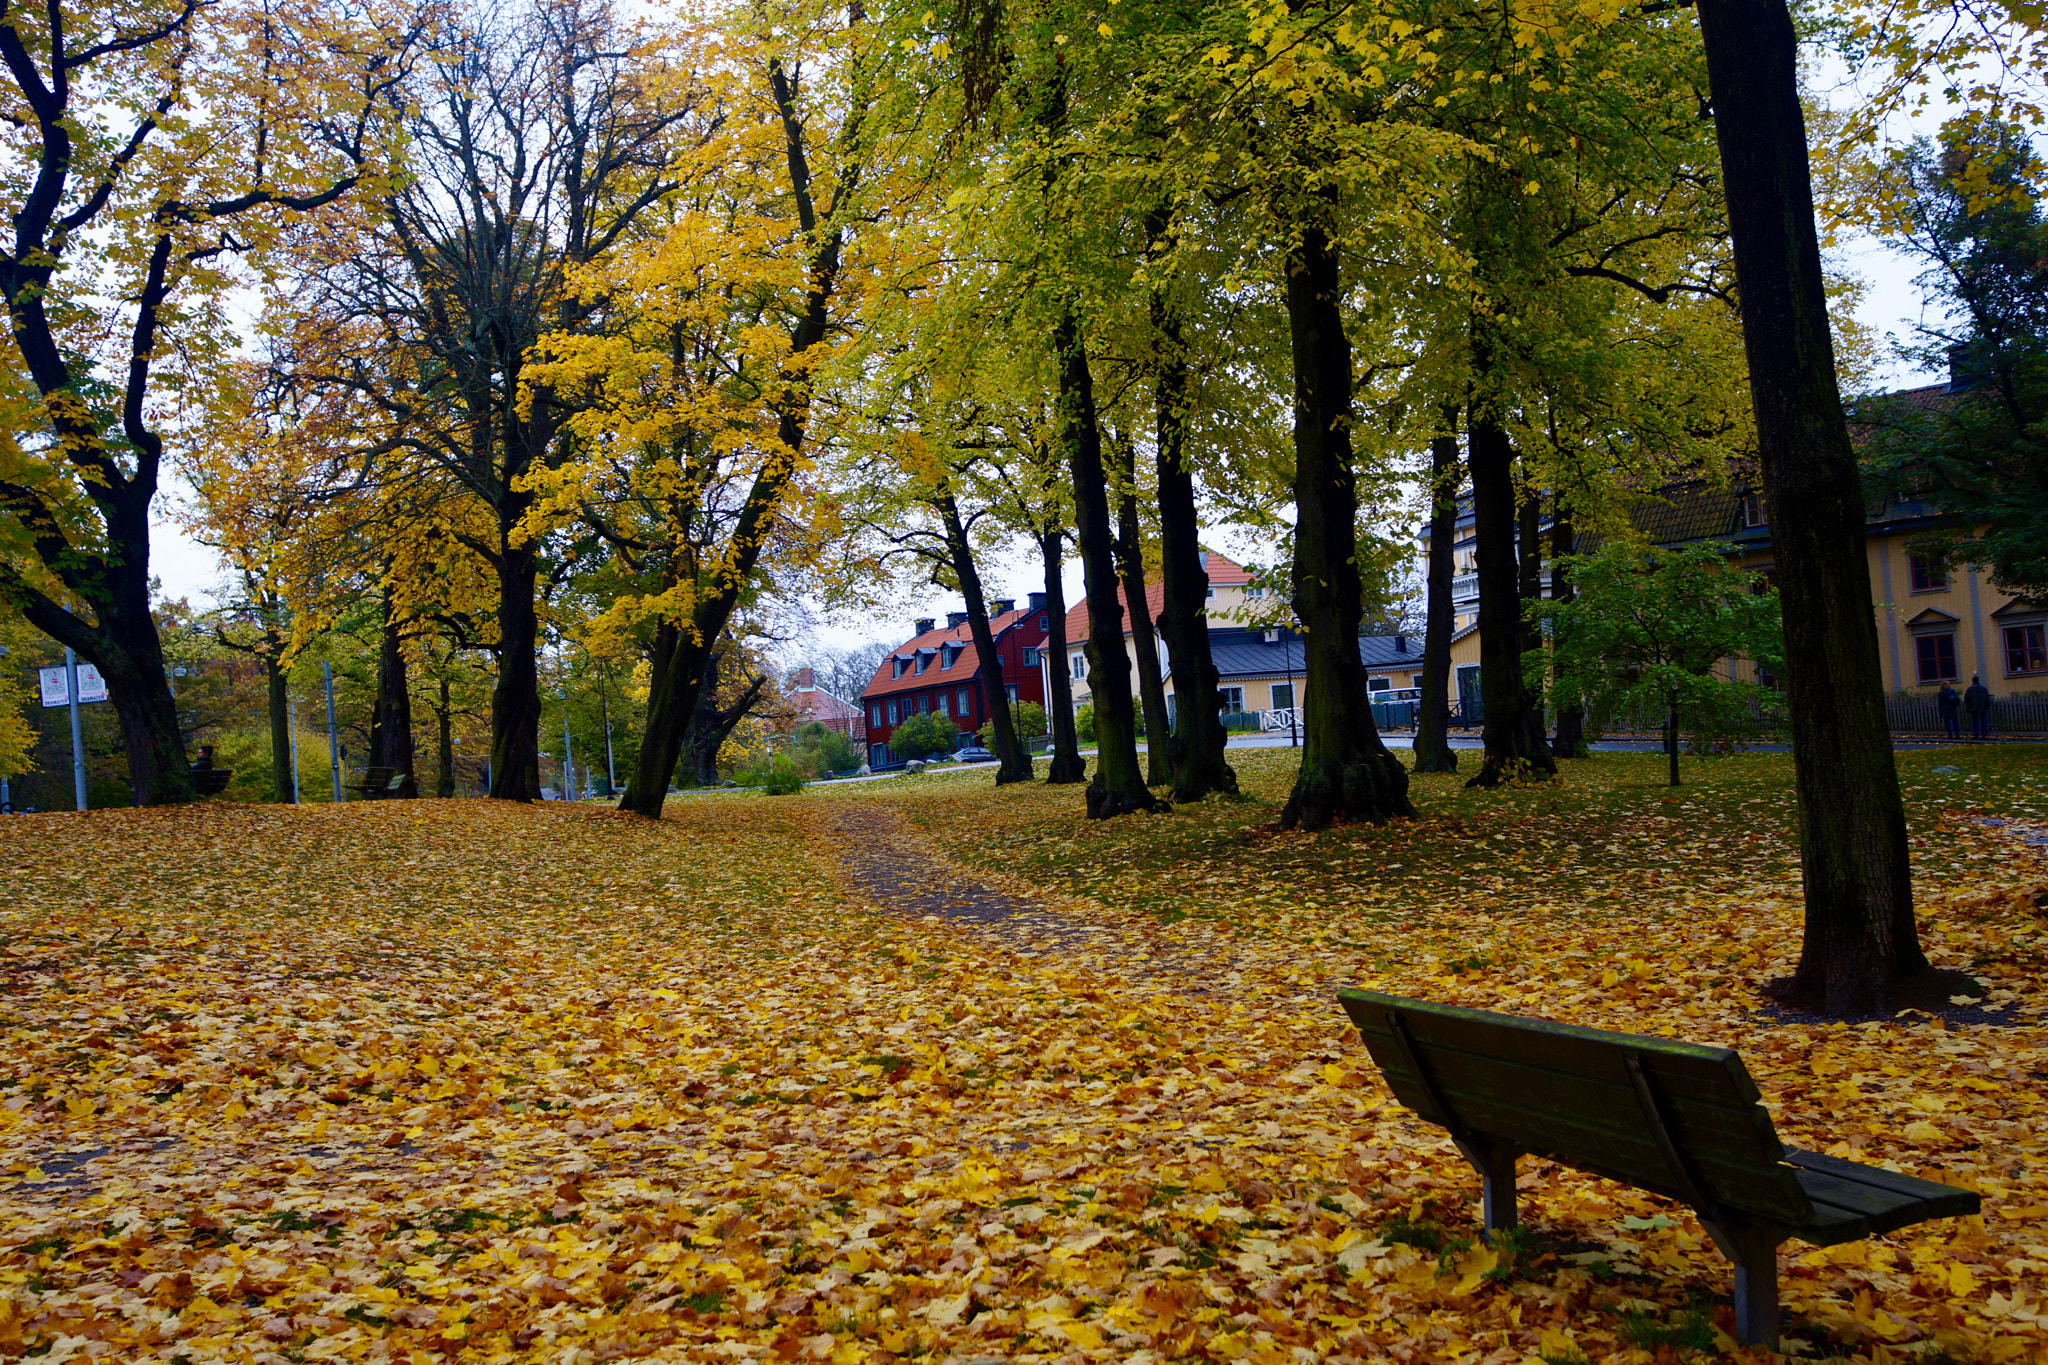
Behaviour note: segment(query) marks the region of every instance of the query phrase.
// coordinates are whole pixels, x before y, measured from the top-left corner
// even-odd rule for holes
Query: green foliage
[[[1091,743],[1096,741],[1094,708],[1092,702],[1083,704],[1076,708],[1075,719],[1077,735],[1080,741]]]
[[[1025,701],[1012,704],[1011,711],[1016,733],[1021,741],[1049,733],[1050,728],[1047,713],[1040,704]],[[993,720],[983,722],[976,734],[983,747],[993,749]]]
[[[793,737],[789,752],[790,759],[797,767],[813,776],[821,777],[859,768],[861,760],[851,741],[843,733],[817,721],[811,721],[798,728]]]
[[[1923,137],[1895,155],[1881,178],[1888,193],[1887,241],[1926,265],[1917,283],[1953,322],[1922,326],[1915,358],[1929,369],[1951,364],[1970,383],[1935,403],[1878,397],[1857,403],[1854,416],[1869,430],[1864,452],[1870,481],[1896,499],[1926,501],[1961,520],[1915,546],[1950,563],[1986,563],[1997,586],[2023,598],[2048,596],[2048,384],[2048,229],[2038,199],[2044,168],[2023,129],[1973,122],[1950,128],[1939,145]]]
[[[1646,1351],[1656,1351],[1663,1347],[1674,1347],[1682,1350],[1709,1351],[1714,1348],[1713,1331],[1706,1304],[1695,1302],[1683,1311],[1674,1322],[1662,1323],[1638,1309],[1631,1309],[1624,1313],[1620,1327],[1621,1335],[1632,1344]]]
[[[891,749],[899,756],[906,758],[922,758],[951,751],[959,732],[957,724],[950,717],[931,713],[922,713],[908,718],[892,732],[889,742]]]
[[[799,794],[805,786],[805,775],[787,754],[778,753],[766,756],[752,765],[744,766],[735,771],[734,779],[742,788],[757,789],[770,796]]]
[[[1707,544],[1660,550],[1624,542],[1611,542],[1591,556],[1571,556],[1565,562],[1577,594],[1576,600],[1532,602],[1529,613],[1549,626],[1553,702],[1583,704],[1592,725],[1602,728],[1623,715],[1660,716],[1664,722],[1672,785],[1677,785],[1677,734],[1682,727],[1691,729],[1695,752],[1715,743],[1753,738],[1760,732],[1774,695],[1755,683],[1732,681],[1727,675],[1729,660],[1746,659],[1771,672],[1780,671],[1783,645],[1777,593],[1729,564],[1722,547]]]

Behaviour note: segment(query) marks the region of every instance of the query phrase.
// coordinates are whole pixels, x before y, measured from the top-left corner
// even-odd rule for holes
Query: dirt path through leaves
[[[1057,902],[1041,894],[993,885],[987,874],[956,865],[896,811],[878,804],[864,804],[834,813],[827,825],[855,891],[884,911],[942,923],[988,946],[1034,958],[1087,958],[1089,965],[1133,983],[1207,997],[1225,989],[1259,966],[1244,955],[1179,941],[1136,917],[1080,902]]]

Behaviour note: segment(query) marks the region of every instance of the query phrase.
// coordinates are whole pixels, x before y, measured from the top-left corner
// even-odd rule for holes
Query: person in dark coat
[[[1951,682],[1944,682],[1936,698],[1938,712],[1947,737],[1952,740],[1960,739],[1959,720],[1963,700]]]
[[[1963,695],[1963,708],[1969,714],[1973,740],[1988,740],[1992,696],[1977,676],[1973,674],[1972,683]]]

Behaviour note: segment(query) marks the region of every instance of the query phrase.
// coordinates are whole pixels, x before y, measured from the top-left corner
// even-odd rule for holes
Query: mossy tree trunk
[[[1930,973],[1914,917],[1905,818],[1884,706],[1884,688],[1866,557],[1864,495],[1840,400],[1813,209],[1809,155],[1797,80],[1798,44],[1786,0],[1700,0],[1699,9],[1742,308],[1746,353],[1784,621],[1786,679],[1800,819],[1805,917],[1801,958],[1782,996],[1839,1015],[1888,1004],[1902,984]]]
[[[1065,630],[1065,603],[1062,571],[1064,531],[1054,528],[1037,537],[1043,562],[1049,630],[1046,639],[1049,717],[1052,736],[1052,753],[1046,783],[1067,784],[1085,780],[1085,766],[1079,754]]]
[[[1426,612],[1421,693],[1418,703],[1414,758],[1416,772],[1456,772],[1457,760],[1448,738],[1450,657],[1451,637],[1455,633],[1454,596],[1457,496],[1463,473],[1457,436],[1458,408],[1446,404],[1441,430],[1431,441],[1429,545],[1426,584]]]
[[[953,494],[941,491],[932,501],[940,514],[953,575],[963,595],[970,631],[980,662],[979,680],[986,713],[989,717],[998,767],[995,779],[996,786],[1032,780],[1031,760],[1017,732],[992,634],[982,587],[966,529]]]
[[[1055,327],[1054,351],[1058,374],[1058,432],[1069,462],[1075,498],[1077,538],[1083,565],[1089,620],[1089,639],[1086,649],[1097,746],[1095,774],[1086,791],[1086,810],[1092,820],[1163,806],[1147,789],[1135,749],[1135,713],[1130,664],[1123,642],[1123,611],[1119,602],[1114,540],[1100,431],[1086,351],[1077,321],[1069,311]]]
[[[393,613],[388,592],[382,603],[383,621],[380,636],[377,694],[373,713],[370,748],[372,765],[388,767],[405,777],[400,787],[393,792],[365,793],[376,797],[391,795],[409,799],[418,797],[408,669],[403,651],[403,634]]]
[[[1185,452],[1189,376],[1180,317],[1161,292],[1154,291],[1151,306],[1158,355],[1155,374],[1157,482],[1161,530],[1162,607],[1158,624],[1176,682],[1177,705],[1171,736],[1151,741],[1167,749],[1175,801],[1197,801],[1212,793],[1238,794],[1237,776],[1226,760],[1227,737],[1213,703],[1220,681],[1211,653],[1206,610],[1208,582],[1203,560],[1193,474]]]
[[[1471,477],[1478,580],[1484,758],[1480,771],[1466,785],[1487,788],[1509,777],[1549,774],[1556,769],[1542,734],[1536,692],[1525,683],[1522,659],[1524,633],[1516,540],[1517,502],[1514,478],[1514,453],[1510,438],[1483,402],[1474,406],[1468,426],[1468,464]],[[1485,347],[1475,346],[1483,372]]]
[[[1128,443],[1114,442],[1119,486],[1117,548],[1119,574],[1130,615],[1131,648],[1135,658],[1141,713],[1147,742],[1145,761],[1148,786],[1164,786],[1172,781],[1169,753],[1170,733],[1155,626],[1149,615],[1149,598],[1143,560],[1143,543],[1135,484],[1135,454]]]
[[[1575,528],[1568,504],[1560,495],[1555,502],[1551,532],[1551,600],[1563,604],[1576,596],[1564,559],[1575,551]],[[1576,698],[1561,698],[1558,705],[1552,750],[1555,757],[1584,758],[1590,753],[1584,735],[1585,710]]]
[[[1301,767],[1280,821],[1284,827],[1316,830],[1339,818],[1375,821],[1414,814],[1407,793],[1408,773],[1379,738],[1358,643],[1364,596],[1356,559],[1357,500],[1350,433],[1352,414],[1352,360],[1341,316],[1341,262],[1338,248],[1319,227],[1305,227],[1287,258],[1286,298],[1295,386],[1294,433],[1296,525],[1292,607],[1304,633],[1305,717]]]

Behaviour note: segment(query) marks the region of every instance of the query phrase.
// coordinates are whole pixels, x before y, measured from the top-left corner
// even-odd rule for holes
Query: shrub
[[[1093,705],[1091,701],[1078,707],[1075,713],[1075,720],[1077,735],[1080,741],[1092,743],[1096,740]]]
[[[1011,711],[1019,740],[1025,740],[1049,733],[1047,714],[1043,707],[1036,703],[1025,701],[1012,704]],[[993,721],[985,721],[976,734],[983,748],[993,749]]]
[[[800,769],[814,776],[823,777],[838,772],[858,769],[861,760],[851,741],[842,733],[817,721],[811,721],[798,728],[793,737],[789,753],[791,761]]]
[[[755,764],[743,767],[735,771],[735,780],[742,788],[759,789],[766,795],[775,796],[796,794],[802,791],[805,785],[804,775],[786,754],[774,754]]]
[[[889,743],[893,752],[904,758],[920,758],[951,752],[959,732],[957,724],[948,716],[927,713],[910,716],[892,732]]]

